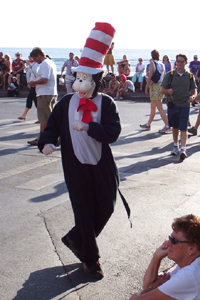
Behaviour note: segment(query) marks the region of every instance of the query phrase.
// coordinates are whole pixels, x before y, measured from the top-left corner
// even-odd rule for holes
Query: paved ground
[[[0,98],[0,176],[1,198],[0,222],[1,226],[0,237],[1,250],[0,255],[0,300],[47,300],[51,299],[86,300],[126,300],[141,287],[142,277],[153,252],[171,232],[171,223],[174,217],[189,213],[200,214],[200,198],[199,179],[200,165],[199,136],[188,138],[188,158],[180,164],[179,158],[168,156],[172,146],[172,138],[171,133],[160,135],[157,130],[162,128],[163,124],[158,113],[153,123],[151,132],[144,132],[139,129],[139,124],[145,122],[149,115],[149,102],[139,102],[129,101],[117,102],[120,112],[123,129],[119,141],[111,146],[119,169],[121,180],[121,190],[131,207],[133,228],[131,228],[121,200],[118,196],[115,212],[102,233],[98,239],[101,256],[101,262],[105,275],[104,279],[98,282],[94,282],[84,274],[80,268],[80,263],[72,253],[61,243],[60,238],[73,226],[73,215],[66,187],[64,183],[59,148],[49,157],[40,154],[37,148],[28,146],[27,141],[37,136],[39,125],[34,123],[37,119],[35,107],[30,112],[26,122],[21,122],[16,119],[23,112],[25,105],[25,98]],[[191,108],[191,124],[196,120],[198,108]],[[161,269],[173,264],[166,259],[162,264]]]

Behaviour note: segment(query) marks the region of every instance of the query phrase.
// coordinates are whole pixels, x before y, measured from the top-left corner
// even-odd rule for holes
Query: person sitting
[[[4,70],[3,79],[2,81],[3,85],[3,90],[7,89],[6,88],[6,80],[9,75],[11,71],[11,59],[10,55],[6,54],[4,58],[4,63],[6,67]]]
[[[116,95],[116,96],[115,100],[119,100],[120,98],[120,100],[127,96],[128,88],[127,77],[123,74],[122,73],[119,77],[119,81],[120,81]]]
[[[108,88],[103,91],[106,94],[114,98],[116,95],[119,84],[118,80],[116,79],[116,75],[112,73],[111,76],[111,80],[109,82]]]
[[[143,59],[141,58],[139,58],[138,62],[139,60],[139,62],[136,67],[136,71],[134,75],[133,76],[132,80],[134,84],[135,84],[135,83],[137,80],[138,79],[139,84],[140,82],[140,91],[142,91],[143,80],[145,75],[145,65],[143,63]]]
[[[0,52],[0,87],[4,86],[3,85],[3,77],[4,71],[6,67],[5,65],[5,61],[4,56],[2,52]]]
[[[123,58],[123,60],[119,62],[117,62],[118,66],[117,72],[118,70],[119,75],[124,74],[125,76],[129,76],[130,74],[130,64],[128,59],[126,55],[124,55]]]
[[[20,87],[20,80],[21,76],[24,72],[24,63],[22,59],[21,58],[21,54],[18,52],[15,54],[16,58],[12,63],[12,71],[10,75],[9,74],[8,83],[10,86],[12,79],[13,76],[17,78],[17,82],[19,87]]]
[[[17,82],[17,78],[13,76],[12,78],[12,82],[11,83],[8,87],[7,92],[7,97],[11,97],[18,96],[18,87],[19,87]]]
[[[191,214],[174,219],[172,226],[172,232],[168,239],[154,252],[153,257],[148,267],[143,279],[143,289],[142,291],[131,296],[130,300],[138,299],[149,300],[165,300],[176,299],[187,300],[200,299],[200,216],[196,216]],[[171,272],[162,274],[158,274],[158,270],[162,260],[166,256],[177,264],[176,268]]]

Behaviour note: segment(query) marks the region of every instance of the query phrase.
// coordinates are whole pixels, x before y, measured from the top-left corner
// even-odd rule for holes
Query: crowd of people
[[[194,60],[189,63],[189,72],[186,71],[185,67],[188,62],[187,56],[181,54],[177,56],[173,68],[168,55],[164,55],[161,62],[159,50],[154,49],[151,53],[151,58],[146,67],[142,58],[139,58],[132,80],[127,79],[131,72],[129,59],[125,54],[122,60],[117,63],[117,67],[118,75],[114,74],[114,70],[115,60],[113,54],[114,44],[113,42],[104,60],[104,64],[107,68],[107,72],[111,69],[112,73],[109,73],[110,80],[107,86],[103,79],[100,89],[103,93],[107,94],[117,100],[121,100],[127,97],[129,89],[135,90],[134,84],[138,81],[139,85],[139,90],[143,91],[143,82],[146,81],[145,88],[145,93],[150,95],[151,104],[149,120],[139,126],[144,130],[151,130],[151,124],[154,119],[157,108],[164,123],[164,127],[158,131],[161,133],[172,132],[174,144],[171,154],[176,155],[180,154],[180,159],[184,160],[187,156],[186,150],[187,132],[193,135],[197,135],[197,130],[200,123],[200,113],[199,111],[195,125],[188,127],[189,121],[190,101],[194,107],[200,99],[200,95],[197,96],[196,89],[200,80],[200,62],[197,55],[194,55]],[[0,85],[3,90],[7,89],[7,96],[17,96],[20,88],[20,82],[22,74],[26,71],[26,79],[29,91],[24,112],[19,118],[21,120],[26,120],[28,112],[31,108],[34,101],[36,109],[38,105],[38,97],[42,96],[36,92],[37,86],[34,82],[39,76],[38,69],[41,69],[41,62],[38,63],[36,59],[30,56],[25,60],[22,59],[22,54],[18,52],[15,54],[15,58],[11,63],[11,57],[7,54],[4,56],[0,51]],[[62,66],[60,78],[65,85],[67,93],[73,93],[72,86],[75,78],[71,68],[76,68],[79,64],[79,57],[70,52],[69,57]],[[42,92],[52,96],[57,97],[57,73],[56,66],[48,55],[44,55],[45,62],[49,61],[50,67],[54,66],[54,77],[53,81],[47,80],[48,89]],[[167,115],[163,108],[162,101],[165,95],[166,96],[168,108]],[[45,120],[38,117],[43,122],[36,121],[41,124],[41,130],[46,126],[47,118]],[[28,142],[32,145],[37,145],[38,137],[33,141]],[[49,109],[47,116],[49,115],[57,98],[54,98],[53,104]],[[179,132],[180,131],[181,144],[179,152],[179,144],[178,142]],[[65,79],[63,75],[66,68]],[[177,113],[181,116],[177,118]],[[155,78],[158,74],[159,78]]]
[[[91,122],[91,112],[96,112],[101,106],[101,100],[98,91],[103,71],[98,69],[99,73],[87,73],[89,68],[79,64],[79,57],[74,57],[74,53],[69,53],[69,59],[64,62],[61,72],[61,79],[66,68],[65,82],[68,95],[64,97],[54,109],[57,98],[57,72],[55,63],[45,53],[41,48],[36,47],[31,52],[28,61],[22,60],[20,52],[16,53],[16,59],[11,63],[9,55],[0,54],[0,77],[2,88],[5,89],[6,84],[5,80],[8,79],[8,91],[19,91],[21,74],[26,70],[26,77],[30,90],[27,100],[25,111],[19,119],[24,121],[34,100],[37,109],[40,126],[40,132],[37,138],[27,143],[38,147],[46,155],[51,154],[59,143],[59,138],[62,134],[61,140],[65,149],[63,159],[65,177],[71,190],[72,198],[77,199],[85,193],[86,200],[93,196],[93,189],[84,189],[87,184],[83,185],[83,193],[71,184],[71,173],[75,174],[75,184],[82,167],[82,172],[87,170],[87,176],[80,177],[80,182],[88,176],[91,184],[94,175],[90,172],[93,167],[88,168],[88,164],[95,167],[99,164],[98,168],[104,170],[111,160],[110,152],[107,148],[109,144],[117,139],[121,130],[118,113],[115,102],[109,97],[103,94],[102,99],[102,118],[105,123],[104,130],[101,129],[101,122]],[[190,72],[186,71],[187,55],[179,53],[176,57],[176,69],[172,69],[169,58],[166,54],[160,62],[160,52],[154,48],[151,53],[150,65],[146,67],[140,57],[132,81],[133,85],[138,78],[140,88],[146,73],[147,80],[145,92],[150,93],[151,107],[150,116],[148,122],[140,127],[149,131],[157,108],[164,123],[164,127],[160,132],[172,131],[174,145],[171,154],[176,155],[180,154],[180,159],[184,160],[187,156],[186,151],[187,133],[190,108],[190,103],[200,100],[200,95],[197,95],[197,83],[199,76],[200,63],[196,54],[189,66]],[[168,239],[156,250],[144,276],[142,291],[131,296],[130,300],[137,299],[200,299],[200,217],[191,214],[175,219],[172,225],[172,232]],[[98,259],[99,257],[97,244],[93,243],[103,228],[113,210],[113,199],[104,221],[97,226],[95,234],[91,232],[91,244],[82,245],[78,238],[77,225],[67,234],[62,239],[63,243],[82,261],[85,273],[97,279],[104,278]],[[119,82],[114,73],[110,74],[111,79],[108,86],[102,88],[104,93],[116,99],[120,99],[127,96],[127,92],[130,83],[127,77],[130,73],[130,64],[125,54],[123,60],[118,62]],[[87,142],[84,147],[90,152],[91,141],[102,140],[104,159],[106,163],[102,165],[101,150],[94,154],[95,163],[81,151],[83,140],[79,140],[80,135],[76,133],[72,139],[72,147],[65,143],[72,137],[72,131],[83,132]],[[178,265],[171,273],[158,274],[159,269],[162,259],[167,256]],[[77,205],[74,200],[74,214],[82,221],[79,225],[82,231],[84,225],[87,233],[88,211],[84,219],[82,216],[84,208],[80,206],[80,200]],[[114,163],[112,167],[113,174],[104,172],[104,177],[109,177],[105,181],[105,188],[113,175],[116,190],[118,179]],[[81,106],[85,104],[87,98],[91,107],[89,115],[87,108],[80,113],[81,121],[77,120],[76,114]],[[90,92],[88,98],[79,90],[84,80],[88,84],[87,88]],[[162,106],[162,99],[166,94],[168,107],[167,116]],[[196,123],[191,133],[195,135],[200,122],[200,112]],[[113,58],[109,57],[105,61],[108,69],[114,63]],[[72,94],[75,79],[73,70],[80,73],[76,79],[75,89],[76,93]],[[100,146],[92,143],[92,154]],[[107,188],[102,189],[99,184],[99,195],[103,192],[107,192]],[[101,213],[105,215],[107,201],[106,200]],[[94,256],[95,265],[90,262],[92,252]],[[78,106],[78,110],[70,101],[71,97]],[[179,131],[181,142],[180,153],[178,139]],[[90,100],[97,97],[97,105]],[[112,57],[113,44],[108,54]],[[74,170],[75,163],[78,165],[77,174]],[[112,134],[105,132],[111,128]],[[106,110],[111,111],[108,118]],[[88,252],[82,252],[83,246]],[[65,125],[68,118],[69,125]],[[96,176],[98,183],[100,177]],[[85,238],[88,242],[88,234]],[[70,167],[70,172],[66,171]],[[111,198],[115,198],[114,193]],[[77,143],[80,147],[76,147]]]

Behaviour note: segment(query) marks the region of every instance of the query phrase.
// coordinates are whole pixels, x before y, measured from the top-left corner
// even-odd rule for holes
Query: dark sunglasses
[[[190,243],[187,241],[180,241],[173,237],[169,236],[169,241],[174,245],[176,245],[178,243]]]
[[[184,63],[186,61],[183,61],[177,60],[177,63]]]

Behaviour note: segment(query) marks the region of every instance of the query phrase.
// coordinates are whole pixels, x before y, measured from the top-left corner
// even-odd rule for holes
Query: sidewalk
[[[26,122],[20,122],[17,118],[23,112],[26,98],[0,98],[0,164],[1,208],[0,213],[1,225],[0,242],[1,246],[0,259],[1,268],[0,283],[0,300],[57,300],[61,299],[74,300],[128,300],[130,296],[141,288],[143,276],[153,252],[168,236],[171,232],[171,224],[174,217],[190,213],[200,214],[200,199],[199,176],[200,165],[199,136],[190,136],[188,140],[188,158],[181,163],[178,157],[169,156],[172,146],[172,133],[159,134],[158,130],[164,126],[158,112],[149,132],[140,130],[139,124],[144,122],[149,117],[150,103],[143,101],[117,101],[122,123],[122,132],[118,141],[111,146],[119,171],[121,180],[120,189],[130,205],[131,211],[132,229],[125,210],[119,195],[116,205],[114,214],[97,240],[101,256],[100,260],[105,276],[101,281],[95,282],[85,275],[81,269],[81,265],[77,258],[62,244],[60,238],[75,224],[70,202],[62,171],[60,147],[51,156],[46,157],[40,153],[37,148],[28,146],[27,141],[34,138],[39,133],[39,125],[34,123],[37,119],[35,107],[31,109]],[[193,125],[197,117],[198,107],[191,109],[190,121]],[[173,263],[166,259],[161,266],[161,271]]]

